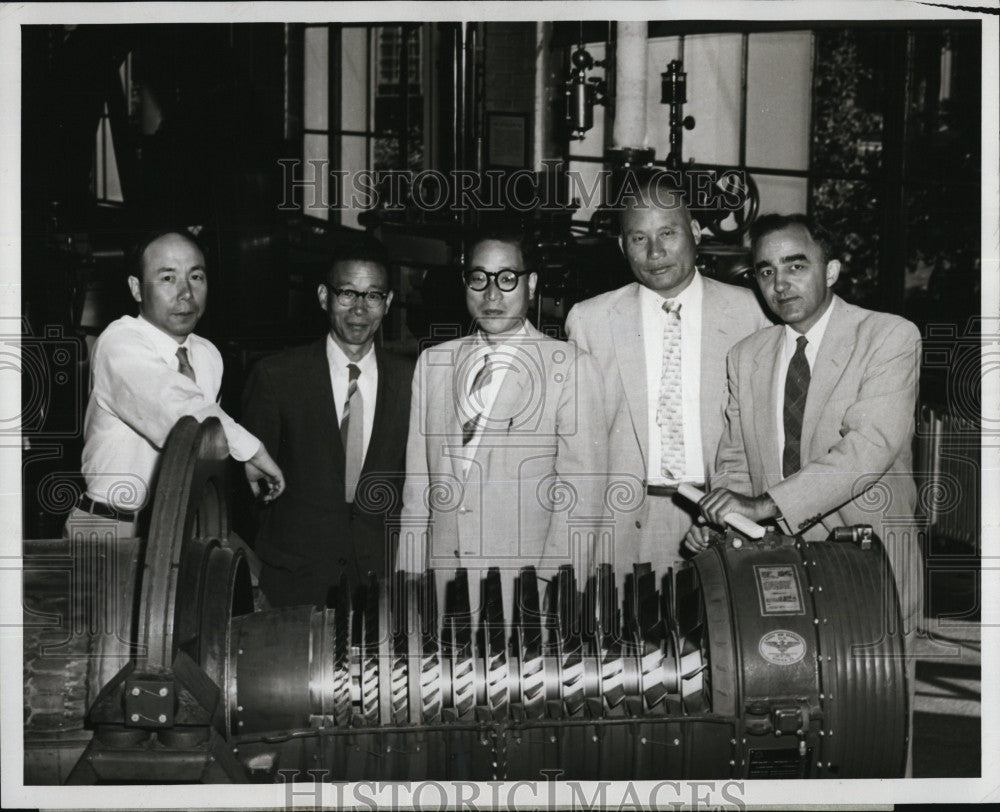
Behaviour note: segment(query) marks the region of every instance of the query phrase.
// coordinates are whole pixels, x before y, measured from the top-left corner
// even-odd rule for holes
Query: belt
[[[670,497],[677,493],[677,485],[663,485],[647,484],[646,489],[646,493],[651,496]],[[702,488],[702,484],[699,484],[694,487]]]
[[[80,509],[91,514],[124,522],[135,522],[137,518],[137,512],[119,511],[105,503],[97,502],[86,494],[82,494],[78,501],[77,505]]]

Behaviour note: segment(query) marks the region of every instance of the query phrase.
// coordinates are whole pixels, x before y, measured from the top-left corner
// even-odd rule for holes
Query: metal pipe
[[[645,21],[630,21],[617,23],[616,57],[615,116],[613,138],[615,148],[643,148],[647,146],[646,117],[647,53],[648,48],[647,25]]]

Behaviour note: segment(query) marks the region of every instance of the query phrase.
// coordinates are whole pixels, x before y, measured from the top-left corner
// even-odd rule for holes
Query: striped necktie
[[[176,352],[176,356],[178,360],[178,371],[183,375],[187,377],[193,382],[197,382],[196,376],[195,372],[189,362],[187,347],[179,347]]]
[[[805,349],[808,342],[805,336],[799,336],[796,341],[797,346],[789,365],[786,376],[783,412],[785,439],[782,460],[783,477],[787,478],[798,471],[801,466],[801,439],[804,411],[811,375]]]
[[[463,446],[470,442],[483,418],[485,407],[482,399],[483,391],[491,381],[492,375],[489,355],[485,355],[484,361],[471,386],[469,394],[469,401],[472,407],[476,412],[472,417],[463,423]]]
[[[363,435],[363,421],[364,406],[358,382],[361,370],[354,363],[348,364],[349,380],[348,391],[343,410],[340,430],[345,452],[345,500],[349,503],[353,503],[364,460]]]
[[[667,300],[661,305],[666,314],[663,342],[660,390],[656,418],[657,424],[660,428],[661,474],[667,478],[676,479],[683,475],[686,465],[684,438],[683,405],[682,392],[680,303],[675,300]]]

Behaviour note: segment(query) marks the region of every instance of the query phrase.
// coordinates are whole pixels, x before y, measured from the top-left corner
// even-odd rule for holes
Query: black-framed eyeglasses
[[[353,307],[358,299],[361,298],[367,308],[374,308],[380,306],[388,298],[389,292],[371,290],[363,292],[345,288],[334,288],[328,285],[327,287],[335,296],[339,305],[346,307]]]
[[[463,278],[466,286],[471,290],[479,292],[487,288],[491,279],[499,290],[503,292],[510,292],[516,289],[521,277],[530,273],[530,270],[512,270],[506,269],[496,272],[489,272],[481,270],[468,270],[463,272]]]

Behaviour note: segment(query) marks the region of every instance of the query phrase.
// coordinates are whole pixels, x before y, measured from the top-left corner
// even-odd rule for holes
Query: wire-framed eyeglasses
[[[353,307],[359,298],[363,301],[366,307],[371,308],[375,308],[384,303],[388,296],[388,292],[373,290],[363,292],[345,288],[335,288],[327,286],[330,291],[335,295],[338,304],[345,307]]]
[[[522,276],[529,274],[531,270],[512,270],[506,269],[496,272],[489,272],[479,269],[463,271],[463,278],[466,286],[471,290],[479,292],[487,288],[491,279],[499,290],[503,292],[510,292],[516,289]]]

